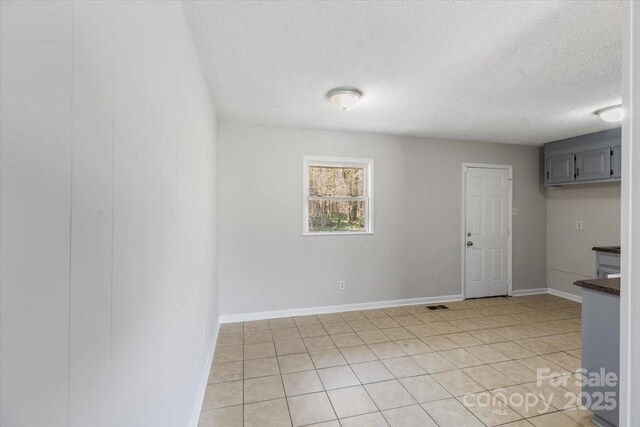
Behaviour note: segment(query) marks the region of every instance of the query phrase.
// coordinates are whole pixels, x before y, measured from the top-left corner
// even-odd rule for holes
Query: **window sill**
[[[371,231],[367,231],[369,232],[303,232],[302,235],[303,237],[312,236],[332,236],[339,235],[343,236],[348,235],[374,235],[375,233]]]

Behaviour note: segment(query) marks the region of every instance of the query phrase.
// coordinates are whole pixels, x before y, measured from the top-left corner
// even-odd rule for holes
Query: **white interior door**
[[[465,298],[472,298],[505,295],[509,294],[510,271],[510,231],[511,195],[509,169],[504,168],[478,167],[467,167],[465,169],[465,238],[464,242],[465,264]]]

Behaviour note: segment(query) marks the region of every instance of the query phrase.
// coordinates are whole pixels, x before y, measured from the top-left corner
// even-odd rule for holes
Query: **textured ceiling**
[[[440,138],[535,144],[614,127],[593,116],[593,110],[621,102],[621,13],[618,1],[602,2],[502,1],[498,2],[286,1],[268,2],[184,1],[183,4],[221,120],[240,123],[321,129],[354,130]],[[346,112],[335,109],[325,97],[326,91],[337,86],[358,86],[365,94],[357,108]]]

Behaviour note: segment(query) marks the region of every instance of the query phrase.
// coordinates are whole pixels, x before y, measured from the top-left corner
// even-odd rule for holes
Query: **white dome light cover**
[[[613,123],[622,121],[624,115],[622,105],[614,105],[599,110],[594,113],[604,121]]]
[[[327,97],[331,102],[335,106],[339,109],[343,111],[349,110],[355,106],[360,100],[362,96],[362,91],[356,88],[350,87],[339,87],[331,90],[327,93]]]

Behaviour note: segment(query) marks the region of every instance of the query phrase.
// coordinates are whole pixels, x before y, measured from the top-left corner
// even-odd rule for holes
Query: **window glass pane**
[[[364,196],[364,168],[337,167],[309,166],[309,196],[325,197],[326,196],[351,197]]]
[[[309,231],[314,232],[353,231],[367,231],[365,227],[365,201],[346,201],[324,200],[309,201]]]

